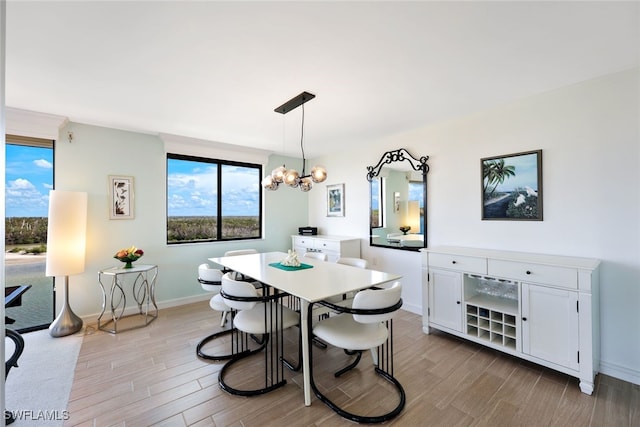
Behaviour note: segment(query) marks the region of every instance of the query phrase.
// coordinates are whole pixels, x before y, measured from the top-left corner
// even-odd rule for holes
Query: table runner
[[[274,262],[276,263],[271,263],[267,265],[283,270],[288,271],[294,271],[306,269],[311,268],[313,268],[313,266],[309,264],[307,264],[301,263],[300,266],[287,266],[283,265],[279,262]]]

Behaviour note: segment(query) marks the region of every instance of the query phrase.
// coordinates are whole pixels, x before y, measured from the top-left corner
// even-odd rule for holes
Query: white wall
[[[156,289],[156,298],[161,307],[208,298],[197,282],[197,266],[211,257],[221,255],[228,250],[246,248],[287,251],[291,246],[290,235],[297,232],[297,227],[307,221],[307,194],[285,189],[266,194],[264,201],[265,216],[268,220],[264,239],[229,243],[219,242],[167,246],[166,241],[166,163],[164,143],[158,136],[123,131],[69,122],[61,131],[55,150],[55,189],[85,191],[89,193],[86,272],[70,278],[70,304],[75,312],[89,321],[94,320],[100,312],[102,298],[97,279],[99,269],[120,264],[111,257],[118,249],[135,245],[146,252],[141,262],[160,266]],[[109,220],[107,204],[108,175],[129,175],[134,177],[135,218],[131,220]],[[269,172],[276,166],[290,159],[272,156],[264,169]],[[228,158],[228,154],[221,157],[214,149],[208,154],[214,158]],[[73,142],[67,142],[66,134],[73,131]]]
[[[346,214],[344,218],[325,217],[323,192],[313,192],[310,197],[310,223],[328,233],[361,237],[363,253],[378,268],[402,274],[404,308],[417,313],[421,310],[420,256],[414,253],[368,246],[368,184],[365,178],[366,166],[376,164],[383,151],[406,148],[415,156],[428,155],[430,168],[428,176],[428,246],[455,245],[601,258],[601,372],[640,384],[640,224],[639,70],[634,69],[546,93],[498,108],[370,143],[366,148],[358,147],[337,156],[313,160],[324,163],[329,173],[328,184],[345,182]],[[481,221],[481,157],[543,149],[543,188],[544,218],[543,222]]]

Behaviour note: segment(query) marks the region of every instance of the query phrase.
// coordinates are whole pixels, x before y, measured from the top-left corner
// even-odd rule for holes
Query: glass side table
[[[114,334],[123,331],[146,326],[158,317],[158,309],[155,299],[155,287],[158,270],[157,265],[134,265],[134,267],[127,269],[116,267],[105,268],[99,271],[99,282],[103,296],[102,312],[98,318],[98,329]],[[125,315],[126,301],[125,287],[131,284],[133,292],[133,297],[137,304],[137,313]],[[134,323],[127,322],[127,327],[118,328],[118,323],[121,319],[134,317],[141,318]]]

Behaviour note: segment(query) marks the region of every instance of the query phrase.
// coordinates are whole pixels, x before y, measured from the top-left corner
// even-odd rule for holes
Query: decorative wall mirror
[[[374,246],[416,251],[426,246],[427,238],[427,217],[426,213],[427,189],[428,156],[423,156],[418,159],[414,157],[404,148],[384,153],[378,163],[374,166],[368,166],[367,179],[370,184],[370,245]]]

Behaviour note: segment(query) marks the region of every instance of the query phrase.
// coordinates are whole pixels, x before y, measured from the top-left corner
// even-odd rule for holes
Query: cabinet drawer
[[[430,268],[435,267],[461,271],[472,273],[483,274],[487,274],[487,262],[486,258],[473,257],[436,253],[428,253],[428,262]]]
[[[333,251],[340,252],[340,242],[320,239],[315,239],[315,242],[314,247],[316,250],[327,251]]]
[[[519,262],[488,259],[488,274],[511,279],[527,282],[545,284],[570,289],[577,289],[578,285],[576,269],[564,267],[534,264]]]
[[[314,239],[312,238],[300,236],[295,236],[294,239],[294,246],[299,246],[304,247],[311,248],[313,247]]]

